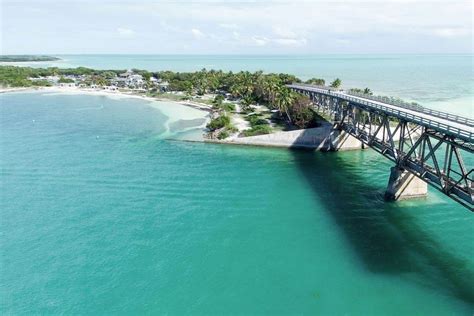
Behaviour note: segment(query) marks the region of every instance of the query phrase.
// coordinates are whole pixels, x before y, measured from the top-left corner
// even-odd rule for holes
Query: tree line
[[[209,93],[230,95],[230,97],[240,101],[242,107],[245,112],[253,104],[259,104],[267,107],[271,110],[277,110],[289,124],[302,128],[310,127],[315,125],[317,114],[312,110],[310,100],[305,96],[296,93],[286,87],[287,84],[296,83],[302,83],[301,79],[293,75],[282,73],[264,73],[260,71],[253,72],[245,71],[236,72],[204,69],[194,72],[182,72],[164,71],[152,72],[144,70],[132,69],[134,73],[142,75],[145,82],[152,90],[150,80],[153,77],[169,82],[169,91],[180,91],[189,96],[202,95]],[[82,83],[86,85],[94,85],[104,86],[126,70],[97,70],[84,67],[70,68],[59,68],[55,67],[45,68],[17,67],[13,66],[0,66],[0,84],[4,86],[16,87],[43,86],[51,85],[47,80],[30,80],[30,78],[41,78],[49,76],[83,76]],[[324,79],[312,78],[304,82],[310,84],[325,85]],[[341,84],[341,79],[336,79],[330,84],[337,89]],[[63,83],[70,80],[61,79]]]

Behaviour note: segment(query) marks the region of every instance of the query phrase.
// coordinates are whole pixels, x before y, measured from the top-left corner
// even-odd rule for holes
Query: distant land
[[[51,56],[39,55],[0,55],[0,62],[25,62],[46,61],[55,61],[60,60],[60,58]]]

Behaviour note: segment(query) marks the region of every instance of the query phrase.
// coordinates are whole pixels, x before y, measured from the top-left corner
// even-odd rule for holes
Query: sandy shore
[[[19,87],[17,88],[0,88],[0,93],[4,93],[20,91],[26,91],[31,90],[31,88],[27,88]]]
[[[193,101],[178,101],[172,100],[165,98],[155,98],[146,96],[138,95],[132,92],[116,91],[97,89],[86,88],[68,87],[21,87],[17,88],[0,88],[0,93],[17,92],[40,91],[44,91],[50,93],[67,94],[76,95],[74,94],[91,95],[99,95],[106,96],[114,98],[136,98],[144,100],[151,101],[167,102],[176,103],[197,109],[202,111],[206,111],[208,112],[212,111],[212,107],[206,104]]]
[[[192,101],[176,101],[163,98],[155,98],[133,94],[133,92],[113,91],[71,87],[41,87],[37,88],[7,88],[0,89],[0,93],[13,92],[43,91],[48,93],[48,95],[62,94],[79,95],[96,95],[105,96],[116,99],[135,98],[149,101],[151,106],[156,107],[166,115],[170,119],[166,124],[168,131],[175,122],[182,121],[190,121],[205,118],[205,122],[199,126],[204,130],[208,120],[210,119],[209,112],[213,111],[210,105],[205,104]],[[309,148],[317,150],[328,150],[328,139],[331,133],[331,128],[330,124],[326,124],[319,128],[285,132],[279,132],[263,135],[247,137],[231,137],[225,140],[218,140],[198,139],[198,141],[205,141],[225,144],[244,145],[265,146],[291,148]],[[248,123],[239,117],[233,119],[233,123],[244,129],[248,128]],[[360,148],[360,144],[351,142],[343,149],[353,149]]]
[[[65,95],[84,95],[103,96],[114,99],[128,99],[132,98],[147,101],[151,107],[155,108],[164,114],[168,119],[165,123],[165,127],[166,131],[164,135],[171,137],[177,132],[185,132],[189,130],[201,130],[200,137],[193,136],[193,138],[202,141],[206,125],[210,119],[209,113],[213,109],[208,105],[196,102],[180,101],[171,100],[164,98],[156,98],[135,94],[132,92],[116,91],[71,87],[35,87],[33,88],[0,88],[0,93],[31,92],[45,92],[44,96]]]

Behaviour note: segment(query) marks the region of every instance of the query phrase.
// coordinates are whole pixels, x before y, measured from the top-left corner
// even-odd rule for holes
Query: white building
[[[133,75],[128,76],[126,80],[126,85],[130,87],[131,88],[142,88],[145,82],[144,81],[142,76],[137,74],[133,74]]]

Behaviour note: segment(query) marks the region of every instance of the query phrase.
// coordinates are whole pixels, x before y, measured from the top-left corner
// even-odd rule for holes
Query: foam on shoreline
[[[44,96],[65,95],[81,95],[104,96],[117,100],[131,98],[144,100],[152,107],[158,110],[169,119],[164,123],[165,128],[165,132],[159,136],[168,139],[177,139],[212,142],[224,144],[264,146],[291,148],[299,147],[316,149],[321,147],[321,140],[327,137],[328,132],[327,128],[319,128],[304,130],[285,132],[275,132],[271,134],[247,137],[239,137],[222,140],[212,140],[204,139],[203,135],[207,124],[210,118],[209,112],[211,107],[199,103],[186,101],[182,102],[170,100],[160,99],[126,93],[118,91],[113,91],[64,87],[41,87],[37,88],[5,91],[6,92],[20,91],[22,92],[44,92]]]
[[[19,92],[25,93],[32,92],[39,92],[44,93],[44,96],[67,95],[80,95],[103,96],[117,100],[128,99],[132,98],[147,101],[148,105],[158,110],[169,119],[165,123],[166,132],[161,137],[172,137],[179,133],[185,133],[194,130],[202,136],[206,125],[209,119],[209,110],[204,105],[187,103],[169,100],[157,99],[150,97],[126,93],[118,91],[113,91],[90,89],[83,89],[68,87],[41,87],[39,88],[5,88],[0,90],[2,93]]]

